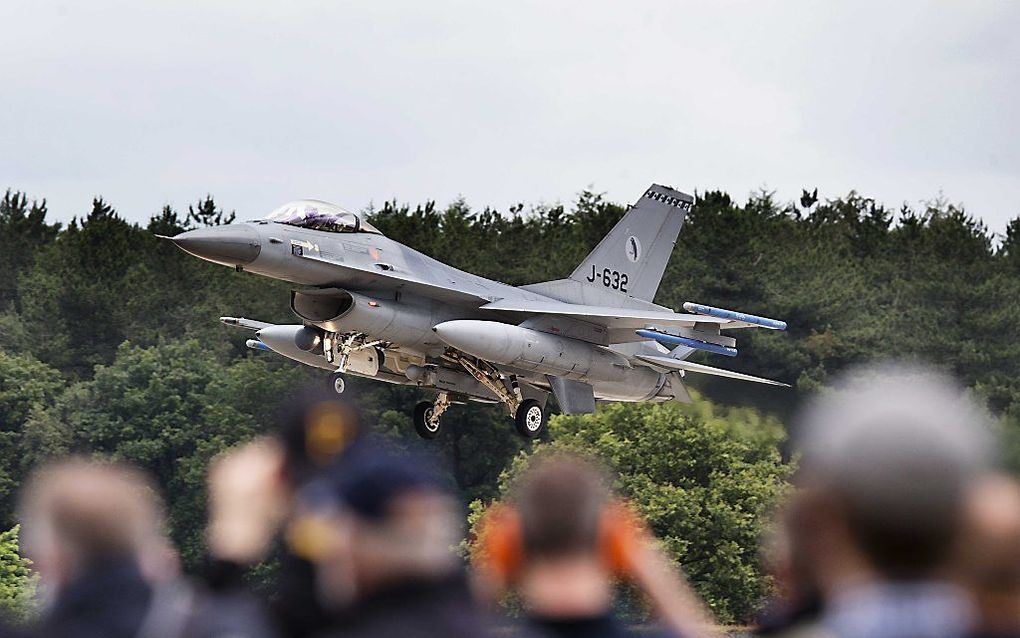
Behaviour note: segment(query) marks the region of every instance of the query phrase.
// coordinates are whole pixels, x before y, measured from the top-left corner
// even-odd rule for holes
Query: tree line
[[[723,191],[701,192],[685,223],[656,301],[672,308],[690,300],[785,319],[789,330],[741,332],[739,358],[722,362],[701,354],[699,361],[793,383],[792,392],[701,378],[690,406],[611,406],[590,417],[554,417],[547,440],[532,446],[515,438],[500,409],[475,406],[451,409],[434,450],[471,512],[501,495],[509,477],[537,446],[566,446],[594,453],[619,472],[621,489],[637,504],[723,620],[747,620],[768,588],[754,555],[755,541],[791,469],[784,443],[791,414],[799,399],[853,363],[884,357],[925,359],[954,373],[987,403],[1007,433],[1006,463],[1020,465],[1020,216],[999,239],[962,208],[938,199],[921,208],[891,209],[855,192],[823,202],[807,190],[799,201],[784,203],[764,191],[739,204]],[[101,198],[66,225],[49,222],[47,201],[9,190],[0,202],[0,530],[7,530],[3,548],[14,547],[16,489],[33,466],[52,455],[73,452],[105,455],[134,461],[154,474],[169,501],[172,532],[187,567],[201,562],[205,467],[211,458],[229,446],[272,429],[272,400],[300,383],[323,382],[322,373],[244,347],[245,335],[221,326],[215,318],[228,314],[278,322],[297,322],[288,309],[288,285],[193,259],[158,237],[235,219],[208,196],[181,212],[167,206],[142,225],[128,222]],[[568,205],[514,206],[507,212],[471,209],[467,203],[406,205],[393,202],[363,211],[382,232],[451,265],[515,285],[564,277],[610,229],[626,208],[587,190]],[[355,381],[366,419],[374,429],[409,445],[417,445],[408,414],[422,393],[414,389]]]

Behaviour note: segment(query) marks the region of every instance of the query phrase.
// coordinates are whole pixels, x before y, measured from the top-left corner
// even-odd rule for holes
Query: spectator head
[[[795,499],[790,499],[773,516],[771,523],[764,536],[761,549],[763,567],[773,582],[774,596],[766,613],[766,620],[780,620],[784,617],[798,616],[812,612],[817,604],[818,593],[810,558],[807,554],[808,540],[815,531],[806,524],[806,519],[798,509],[802,504]],[[769,618],[770,614],[778,618]]]
[[[332,474],[310,485],[302,494],[305,501],[300,508],[306,513],[292,524],[289,536],[297,552],[316,562],[322,601],[331,607],[342,606],[365,596],[409,583],[425,583],[449,577],[457,571],[459,563],[454,551],[462,530],[462,514],[456,501],[441,484],[428,459],[413,454],[395,451],[374,443],[365,443],[358,454],[348,457],[348,462],[336,465]]]
[[[137,563],[152,577],[162,576],[170,563],[170,547],[164,533],[163,507],[155,489],[144,474],[124,464],[73,458],[42,467],[29,478],[23,491],[21,504],[25,546],[45,584],[56,590],[90,569],[110,561],[130,560]]]
[[[493,597],[512,584],[530,613],[545,617],[584,617],[605,613],[612,604],[614,579],[628,569],[632,549],[637,543],[639,524],[629,511],[613,500],[607,476],[598,465],[573,454],[554,452],[533,459],[529,468],[519,477],[511,493],[508,506],[497,506],[487,514],[481,529],[477,554],[480,564],[478,585],[485,597]]]
[[[928,578],[945,566],[960,530],[966,491],[987,466],[990,449],[988,417],[951,379],[925,368],[883,366],[857,370],[810,403],[799,423],[798,439],[801,455],[799,506],[823,532],[815,539],[821,545],[815,559],[834,568],[825,578],[837,576],[837,559],[843,558],[842,567],[891,579]]]
[[[603,510],[610,504],[611,494],[605,473],[595,464],[576,456],[559,453],[538,458],[518,482],[512,496],[520,521],[522,551],[527,561],[539,561],[564,557],[597,556],[601,549],[601,526]]]
[[[971,489],[967,502],[964,532],[959,545],[959,572],[965,585],[969,587],[977,607],[981,631],[988,635],[1015,634],[1020,627],[1020,486],[1014,478],[994,473],[982,479]]]
[[[296,393],[279,407],[276,420],[279,425],[277,436],[282,446],[284,457],[284,478],[291,487],[299,487],[306,483],[349,449],[362,433],[360,413],[356,405],[346,394],[342,397],[331,391],[321,388],[310,387]]]

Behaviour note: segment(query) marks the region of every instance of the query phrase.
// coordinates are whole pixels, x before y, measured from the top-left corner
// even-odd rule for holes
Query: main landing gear
[[[417,404],[414,410],[413,417],[414,426],[417,434],[424,439],[433,439],[438,436],[440,429],[440,417],[448,408],[450,404],[448,393],[443,392],[439,394],[435,403],[424,401]]]
[[[422,438],[429,440],[434,439],[439,435],[441,427],[440,417],[449,408],[450,402],[447,393],[440,393],[435,403],[424,401],[420,402],[415,406],[413,414],[413,421],[416,433]],[[546,426],[546,412],[538,401],[531,399],[526,399],[520,403],[514,414],[515,430],[521,436],[528,439],[533,439],[539,436]]]
[[[544,429],[546,425],[546,412],[538,401],[531,399],[527,399],[522,401],[516,411],[515,418],[515,427],[518,434],[526,438],[531,439],[536,438]]]
[[[533,399],[524,399],[516,375],[504,375],[493,366],[483,361],[475,362],[454,352],[453,358],[458,361],[467,372],[499,398],[515,421],[515,428],[518,434],[527,439],[537,438],[544,431],[546,424],[546,413],[542,404]]]
[[[514,419],[515,429],[520,436],[529,439],[537,438],[544,431],[547,421],[546,411],[541,403],[533,399],[524,399],[516,376],[503,374],[494,367],[483,361],[474,361],[456,352],[448,352],[446,357],[459,363],[467,372],[496,396]],[[414,410],[413,419],[416,432],[424,439],[433,439],[438,435],[440,428],[439,418],[451,404],[447,393],[442,392],[434,404],[427,402],[420,402]]]

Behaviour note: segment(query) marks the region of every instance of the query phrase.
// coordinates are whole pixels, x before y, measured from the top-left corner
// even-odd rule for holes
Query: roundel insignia
[[[641,256],[641,244],[636,236],[629,236],[626,242],[625,249],[627,257],[631,262],[638,262]]]

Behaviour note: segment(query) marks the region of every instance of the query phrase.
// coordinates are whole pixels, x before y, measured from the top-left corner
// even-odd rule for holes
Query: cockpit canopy
[[[281,206],[264,218],[265,221],[274,222],[320,231],[343,233],[354,233],[358,232],[382,234],[379,230],[355,214],[345,210],[338,206],[326,202],[314,200],[298,200]]]

